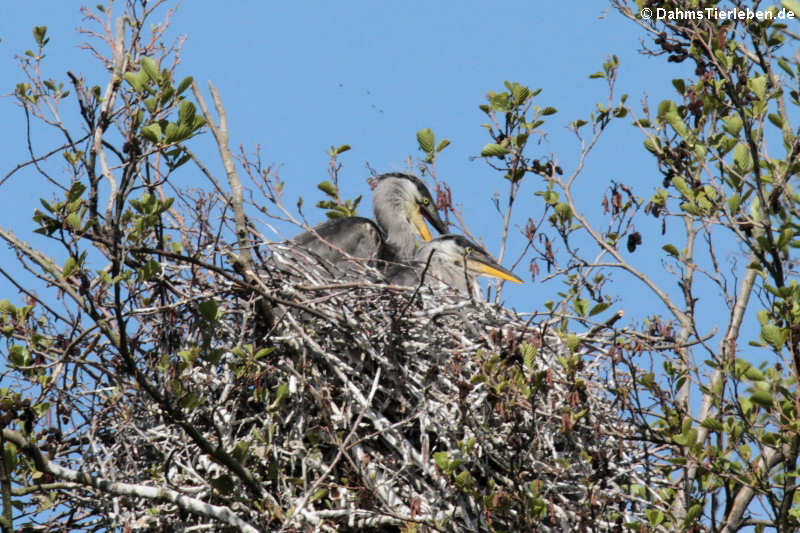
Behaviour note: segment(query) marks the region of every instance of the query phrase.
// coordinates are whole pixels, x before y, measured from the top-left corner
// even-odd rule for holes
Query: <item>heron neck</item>
[[[373,205],[375,220],[384,232],[386,238],[385,243],[392,253],[397,259],[406,260],[413,256],[415,248],[415,230],[407,215],[409,200],[401,187],[398,187],[393,178],[383,178],[373,192]]]

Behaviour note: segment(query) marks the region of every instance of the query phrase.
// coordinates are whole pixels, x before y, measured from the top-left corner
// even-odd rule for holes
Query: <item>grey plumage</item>
[[[418,285],[424,272],[426,283],[441,283],[465,293],[474,293],[480,289],[475,280],[475,276],[483,275],[520,283],[521,279],[500,265],[479,245],[460,235],[446,234],[438,237],[424,244],[416,254],[413,261],[405,265],[397,265],[388,271],[386,277],[391,284],[410,286]]]
[[[327,260],[342,259],[342,253],[358,258],[370,259],[377,256],[376,250],[380,250],[384,241],[383,232],[372,220],[361,217],[348,217],[346,218],[328,220],[314,227],[313,231],[305,232],[293,238],[291,242]]]
[[[373,207],[375,221],[360,217],[352,217],[330,220],[315,227],[313,231],[305,232],[291,239],[290,243],[299,246],[330,263],[335,264],[342,262],[349,256],[359,259],[393,262],[410,259],[414,253],[416,238],[420,237],[424,240],[430,240],[431,236],[423,219],[427,219],[441,234],[447,230],[437,211],[432,196],[423,182],[414,176],[401,173],[389,173],[377,177],[373,193]]]

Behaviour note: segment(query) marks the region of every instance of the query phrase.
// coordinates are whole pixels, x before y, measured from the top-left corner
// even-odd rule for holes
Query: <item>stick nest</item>
[[[150,282],[155,294],[167,287],[171,299],[158,305],[131,297],[130,339],[143,354],[139,371],[163,394],[160,404],[120,365],[118,386],[90,391],[101,407],[84,437],[95,452],[78,458],[64,453],[58,461],[69,466],[102,473],[124,483],[167,488],[232,513],[257,530],[318,531],[620,531],[644,512],[635,494],[655,481],[644,477],[643,453],[607,391],[615,379],[600,335],[566,341],[552,316],[544,322],[445,290],[388,287],[374,269],[354,262],[341,272],[282,244],[257,249],[262,259],[256,284],[231,269],[205,270],[177,261],[163,261],[160,276]],[[217,529],[223,524],[172,502],[106,496],[86,489],[84,504],[106,516],[109,525],[156,529],[179,523]],[[208,262],[221,264],[215,251]]]

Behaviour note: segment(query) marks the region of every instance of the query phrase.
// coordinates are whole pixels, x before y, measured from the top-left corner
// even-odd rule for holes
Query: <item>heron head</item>
[[[380,176],[373,201],[376,208],[376,218],[378,218],[378,211],[386,212],[382,203],[399,203],[399,208],[418,236],[426,242],[432,239],[431,233],[425,221],[427,220],[439,233],[446,233],[447,227],[440,217],[431,194],[425,184],[417,177],[402,173],[391,173]],[[392,222],[387,220],[385,222],[387,226]],[[377,190],[381,188],[381,195]]]
[[[450,263],[461,269],[465,269],[474,276],[482,275],[505,280],[520,284],[524,281],[498,263],[479,245],[460,235],[450,235],[443,235],[433,240],[433,250],[440,255],[440,259]]]

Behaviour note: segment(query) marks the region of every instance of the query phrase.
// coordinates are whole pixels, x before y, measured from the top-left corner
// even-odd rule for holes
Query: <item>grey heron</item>
[[[446,233],[446,226],[439,215],[432,197],[424,183],[417,177],[402,173],[387,173],[377,177],[373,193],[373,208],[375,221],[361,217],[351,217],[329,220],[293,238],[290,242],[333,264],[339,263],[348,255],[358,259],[375,259],[388,262],[410,259],[413,255],[417,235],[427,242],[431,240],[431,234],[425,222],[425,218],[441,233]]]
[[[425,277],[426,281],[438,281],[463,292],[473,292],[478,288],[474,280],[475,276],[483,275],[523,284],[521,279],[498,263],[480,246],[460,235],[445,234],[425,243],[416,254],[412,264],[396,266],[389,270],[386,277],[390,283],[398,285],[415,286],[419,284],[426,264],[430,261]]]

